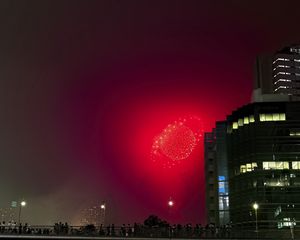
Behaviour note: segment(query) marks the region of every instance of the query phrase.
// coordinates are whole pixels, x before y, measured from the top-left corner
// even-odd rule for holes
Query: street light
[[[257,211],[259,207],[259,206],[256,202],[253,204],[253,208],[255,211],[256,225],[256,232],[258,238],[258,226],[257,215]]]
[[[25,207],[27,203],[25,201],[21,201],[20,203],[19,210],[18,223],[20,226],[21,221],[20,223],[21,217],[21,211],[22,207]]]
[[[171,209],[174,205],[174,201],[170,198],[168,202],[169,212],[169,218],[171,222]],[[169,230],[169,237],[171,240],[172,234],[172,228],[170,223]]]
[[[103,213],[103,226],[105,222],[105,213],[106,207],[105,203],[102,203],[100,206],[101,209]]]

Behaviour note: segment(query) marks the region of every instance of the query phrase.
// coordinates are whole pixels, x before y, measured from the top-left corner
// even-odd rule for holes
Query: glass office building
[[[258,223],[260,227],[274,227],[281,228],[300,224],[300,102],[256,102],[240,108],[227,117],[227,132],[226,137],[229,183],[230,220],[235,224],[242,226],[251,226],[255,225],[255,213],[253,207],[254,202],[259,205],[258,214]]]

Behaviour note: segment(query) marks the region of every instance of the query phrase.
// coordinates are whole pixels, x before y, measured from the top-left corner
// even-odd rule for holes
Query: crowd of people
[[[220,227],[211,224],[204,226],[200,224],[193,225],[189,224],[183,225],[179,224],[162,226],[147,226],[135,223],[133,225],[129,224],[116,227],[114,224],[95,226],[91,224],[84,226],[71,226],[67,223],[55,223],[54,226],[31,226],[26,223],[25,224],[13,222],[2,222],[0,226],[0,234],[22,234],[45,235],[67,235],[80,236],[84,235],[110,237],[149,237],[158,238],[158,237],[175,238],[230,238],[231,227],[228,225]]]
[[[4,220],[0,225],[0,233],[3,234],[28,234],[45,235],[49,235],[51,231],[51,229],[50,228],[38,227],[40,228],[30,226],[26,223],[23,225],[22,223],[18,224],[14,221],[11,221],[7,223]]]

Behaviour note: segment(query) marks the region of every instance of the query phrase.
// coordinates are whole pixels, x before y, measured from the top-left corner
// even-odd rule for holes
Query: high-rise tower
[[[294,46],[286,47],[272,55],[264,55],[257,57],[255,67],[255,76],[254,83],[253,100],[254,102],[269,101],[300,101],[300,45],[296,45]]]

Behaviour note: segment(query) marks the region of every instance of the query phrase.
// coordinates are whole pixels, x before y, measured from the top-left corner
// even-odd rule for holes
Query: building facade
[[[289,100],[296,101],[300,101],[300,45],[286,47],[272,55],[264,55],[257,57],[255,67],[254,94],[253,96],[254,100],[252,101],[261,101],[260,99],[265,97],[269,100],[271,100],[273,96],[269,94],[278,94],[284,96]],[[270,98],[267,96],[270,95]]]
[[[274,227],[281,228],[293,225],[300,224],[300,102],[262,102],[260,103],[253,103],[240,108],[227,117],[227,133],[226,137],[228,164],[229,184],[230,218],[233,223],[244,227],[250,226],[254,226],[256,223],[255,211],[252,204],[257,203],[259,207],[257,211],[257,219],[259,227]]]
[[[228,186],[228,178],[226,146],[226,135],[227,127],[226,122],[217,122],[215,127],[211,133],[205,133],[205,167],[206,189],[206,207],[207,222],[212,223],[219,226],[229,224],[229,209]]]
[[[100,226],[101,224],[104,225],[105,211],[105,209],[103,209],[102,210],[101,205],[96,205],[81,210],[80,223],[82,225],[89,225],[91,224],[95,226]]]
[[[205,163],[207,222],[222,225],[229,222],[238,227],[253,229],[258,225],[259,228],[273,228],[300,227],[300,45],[284,48],[272,55],[259,56],[256,61],[255,68],[255,77],[253,89],[252,102],[234,111],[227,117],[226,121],[218,122],[212,132],[205,134]],[[255,202],[258,209],[253,208]]]

